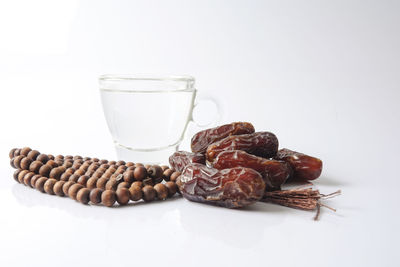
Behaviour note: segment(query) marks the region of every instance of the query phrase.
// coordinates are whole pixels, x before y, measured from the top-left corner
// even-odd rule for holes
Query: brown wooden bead
[[[48,155],[44,154],[39,154],[36,159],[37,160],[41,161],[43,164],[46,164],[49,159]]]
[[[80,169],[78,169],[73,173],[79,176],[85,175],[85,171]]]
[[[171,181],[167,182],[165,184],[166,188],[167,186],[168,192],[168,197],[171,197],[175,195],[178,189],[177,185],[175,185],[177,184]]]
[[[43,176],[36,174],[38,175],[34,175],[31,179],[30,182],[30,186],[31,188],[35,188],[35,184],[38,179],[42,177]]]
[[[145,164],[144,166],[147,170],[153,165],[150,164]]]
[[[82,156],[76,155],[73,157],[73,160],[81,160],[84,158]]]
[[[64,172],[60,177],[60,181],[68,181],[70,176],[73,175],[69,172]]]
[[[21,155],[25,156],[26,157],[32,149],[28,147],[25,147],[21,149],[20,154]]]
[[[128,189],[126,188],[120,188],[116,190],[116,198],[117,202],[121,205],[125,205],[129,202],[130,198],[130,193]]]
[[[54,160],[55,159],[54,155],[50,154],[48,154],[49,160]]]
[[[82,188],[78,191],[76,199],[81,203],[84,204],[88,204],[89,202],[90,190],[86,188]]]
[[[27,186],[30,186],[30,182],[33,176],[36,175],[36,174],[32,172],[28,172],[24,177],[23,179],[23,183]]]
[[[14,157],[21,155],[20,154],[21,149],[19,149],[17,148],[14,152]]]
[[[29,166],[32,162],[33,161],[29,158],[25,157],[21,160],[20,164],[20,168],[22,169],[29,170]]]
[[[147,202],[153,201],[156,197],[157,192],[156,191],[152,186],[148,185],[147,185],[142,188],[143,198],[143,200]]]
[[[34,161],[30,164],[29,169],[30,171],[35,173],[39,173],[40,168],[44,165],[43,164],[41,161],[35,160],[37,161]]]
[[[79,170],[82,164],[78,163],[73,163],[72,167],[76,169],[77,170]],[[83,170],[84,172],[86,171],[84,170]]]
[[[45,163],[48,165],[52,167],[53,168],[55,168],[59,166],[59,164],[54,161],[55,160],[50,159]]]
[[[14,158],[11,158],[10,160],[10,164],[12,168],[16,168],[16,166],[14,164]]]
[[[70,175],[74,174],[75,170],[76,172],[76,169],[72,167],[68,167],[70,168],[66,168],[68,169],[64,172],[70,174],[72,174]]]
[[[62,166],[64,162],[61,160],[59,160],[55,159],[54,161],[58,166]]]
[[[68,181],[73,181],[71,182],[77,183],[79,178],[80,178],[80,176],[76,174],[73,174],[69,176]]]
[[[36,160],[36,159],[38,156],[39,154],[40,156],[40,152],[36,150],[32,150],[28,153],[27,157],[31,159],[32,161]]]
[[[109,179],[112,175],[112,173],[107,171],[99,178],[104,178]]]
[[[166,169],[163,173],[163,178],[165,181],[169,181],[171,176],[174,171],[171,169]]]
[[[115,191],[116,190],[119,183],[116,178],[112,179],[114,178],[110,179],[109,179],[105,186],[106,191],[107,190],[111,190]]]
[[[62,187],[63,192],[65,196],[68,196],[68,191],[70,187],[74,184],[76,183],[72,181],[67,181]]]
[[[22,170],[18,175],[18,179],[16,180],[20,183],[23,183],[23,179],[25,175],[30,171],[26,170]]]
[[[108,160],[104,159],[103,159],[99,161],[99,164],[103,165],[101,164],[107,164],[108,162]]]
[[[51,178],[55,178],[53,179],[59,180],[61,176],[64,172],[66,170],[65,167],[60,166],[60,167],[53,168],[50,172],[49,177]]]
[[[142,197],[143,194],[142,193],[141,187],[134,185],[129,188],[130,196],[131,200],[134,201],[139,201]]]
[[[118,184],[117,189],[122,188],[127,188],[128,189],[129,188],[131,184],[127,182],[122,182]]]
[[[83,188],[85,187],[80,184],[76,183],[72,185],[71,185],[68,190],[68,196],[72,199],[76,200],[77,195],[78,191],[82,188]]]
[[[18,155],[20,156],[17,156],[12,159],[14,168],[18,168],[19,169],[21,168],[20,165],[21,160],[25,158],[24,157],[23,155]]]
[[[54,193],[53,188],[54,186],[57,181],[56,179],[51,178],[47,180],[44,185],[44,191],[49,194],[53,195]]]
[[[108,180],[107,178],[102,178],[104,177],[100,178],[97,180],[96,187],[101,189],[105,190],[106,182],[107,184]]]
[[[115,163],[117,164],[115,165],[120,166],[125,165],[125,161],[121,160]]]
[[[128,162],[124,165],[127,167],[133,167],[135,164],[132,162]]]
[[[107,163],[104,163],[102,164],[101,164],[99,168],[105,169],[103,170],[105,171],[111,166]]]
[[[9,158],[11,159],[15,157],[15,152],[17,149],[18,148],[14,148],[10,150],[9,154]]]
[[[54,185],[53,190],[55,194],[62,197],[63,195],[64,197],[63,186],[63,185],[67,182],[63,181],[57,181]]]
[[[146,178],[147,176],[147,169],[143,166],[137,166],[134,171],[134,178],[139,181],[140,181]]]
[[[166,199],[168,196],[168,190],[166,186],[163,184],[159,183],[155,185],[154,188],[156,190],[157,194],[157,198],[161,200]]]
[[[160,178],[162,177],[163,171],[161,167],[157,165],[153,165],[148,168],[148,174],[151,178],[155,179]]]
[[[94,171],[99,168],[100,165],[97,163],[92,163],[88,168],[87,170],[90,171]]]
[[[134,171],[126,171],[123,175],[123,180],[128,183],[130,183],[134,182],[135,178],[134,177]]]
[[[95,172],[91,177],[93,178],[97,178],[97,179],[101,177],[102,177],[103,173],[99,172]]]
[[[86,170],[88,169],[91,164],[92,163],[87,162],[83,162],[81,166],[79,167],[82,168]]]
[[[86,187],[91,190],[92,189],[96,188],[96,186],[97,180],[100,178],[92,177],[88,179],[86,183]]]
[[[94,173],[96,171],[91,170],[93,171],[88,171],[90,170],[86,171],[84,175],[91,177]]]
[[[170,179],[171,181],[176,182],[177,178],[181,175],[181,173],[177,171],[176,171],[172,173]]]
[[[70,161],[64,161],[62,165],[64,167],[68,169],[68,168],[72,167],[73,163]]]
[[[97,204],[101,203],[101,196],[104,190],[103,190],[99,188],[95,188],[91,190],[89,198],[90,198],[90,200],[93,204]]]
[[[67,155],[63,157],[65,158],[63,159],[71,159],[72,161],[73,157],[72,155]]]
[[[109,207],[113,206],[116,200],[115,192],[111,190],[106,190],[102,193],[101,198],[102,202],[105,206]]]
[[[20,169],[17,169],[13,174],[13,177],[16,182],[20,182],[18,181],[18,177],[19,173],[23,170]]]
[[[133,182],[131,186],[139,186],[137,187],[142,188],[144,186],[142,181],[135,181],[137,182]]]
[[[41,192],[43,193],[45,192],[44,190],[44,186],[45,182],[49,179],[45,177],[41,177],[38,179],[37,180],[35,184],[35,188]]]
[[[39,172],[39,173],[41,176],[45,176],[47,177],[52,169],[53,168],[49,165],[45,164],[44,165],[40,167]]]
[[[109,161],[108,163],[111,167],[111,165],[115,165],[116,163],[116,161]]]
[[[86,186],[86,184],[89,178],[89,176],[83,175],[84,176],[80,176],[77,182],[78,183],[84,186]]]
[[[163,172],[168,169],[169,169],[169,166],[165,165],[162,165],[160,166],[163,171]]]
[[[144,186],[150,185],[151,186],[155,185],[154,184],[154,182],[152,178],[147,178],[142,181]]]
[[[122,174],[126,171],[123,169],[117,169],[115,173],[113,174],[120,175],[118,174]]]
[[[125,170],[128,171],[134,171],[136,167],[134,166],[130,166]]]
[[[119,169],[126,170],[127,168],[127,166],[123,165],[119,165],[117,169],[118,170]]]

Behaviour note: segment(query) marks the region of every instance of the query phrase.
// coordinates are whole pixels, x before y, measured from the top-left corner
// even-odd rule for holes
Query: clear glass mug
[[[158,164],[167,163],[170,155],[177,151],[190,121],[201,127],[209,127],[217,122],[215,121],[201,125],[193,121],[193,111],[197,104],[196,99],[197,91],[194,86],[195,82],[194,78],[189,76],[171,76],[161,77],[126,75],[102,75],[99,79],[101,99],[105,118],[116,148],[117,158],[127,161]],[[215,118],[219,118],[219,105],[214,99],[206,98],[213,102],[218,113]]]

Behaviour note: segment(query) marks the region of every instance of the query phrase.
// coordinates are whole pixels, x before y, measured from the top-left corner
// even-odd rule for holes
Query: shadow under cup
[[[194,86],[194,78],[187,76],[155,77],[124,75],[104,75],[99,78],[101,99],[105,117],[115,145],[118,158],[127,161],[157,164],[167,163],[170,155],[175,152],[182,141],[188,124],[191,119],[196,93]]]

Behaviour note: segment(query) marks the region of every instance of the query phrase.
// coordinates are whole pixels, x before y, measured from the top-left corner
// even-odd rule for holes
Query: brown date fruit
[[[219,170],[200,164],[191,164],[186,167],[184,171],[179,177],[177,183],[182,194],[185,198],[191,201],[206,203],[231,208],[236,208],[246,206],[256,202],[263,197],[265,189],[265,183],[261,175],[255,170],[248,168],[238,167],[229,169]]]
[[[255,130],[252,124],[247,122],[236,122],[227,124],[213,128],[207,129],[199,132],[192,137],[191,142],[191,146],[192,152],[204,153],[209,145],[226,137],[232,135],[237,135],[254,133]]]
[[[318,178],[322,172],[322,168],[323,164],[321,160],[317,158],[304,154],[284,148],[285,149],[280,149],[274,159],[282,160],[289,163],[293,170],[293,176],[288,181],[300,181],[313,180]]]
[[[224,169],[238,167],[244,167],[253,169],[257,171],[262,175],[267,187],[267,190],[271,190],[279,187],[286,182],[286,181],[290,176],[292,172],[290,165],[283,161],[275,160],[270,160],[252,155],[244,151],[238,150],[228,150],[220,153],[213,162],[212,166],[217,169]]]
[[[268,132],[255,132],[257,133],[232,136],[227,137],[209,146],[207,149],[206,157],[209,162],[213,162],[216,157],[220,152],[228,150],[242,150],[254,155],[266,158],[269,158],[275,156],[278,150],[278,140],[276,136],[272,133]]]
[[[198,153],[194,153],[183,151],[177,151],[169,157],[169,162],[172,168],[176,171],[182,172],[185,167],[189,164],[194,163],[199,163],[205,165],[205,158],[204,154]]]

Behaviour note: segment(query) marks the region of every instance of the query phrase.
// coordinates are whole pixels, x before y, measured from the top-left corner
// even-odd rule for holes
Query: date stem
[[[326,195],[319,192],[319,190],[314,190],[311,188],[298,187],[293,189],[287,190],[280,190],[269,192],[265,192],[262,202],[272,203],[288,207],[293,208],[304,210],[310,210],[308,211],[316,210],[316,214],[313,220],[318,220],[320,213],[320,208],[324,207],[336,212],[336,209],[332,208],[321,202],[323,200],[331,198],[337,196],[341,194],[341,190],[338,190],[332,193]],[[305,185],[310,187],[310,184]]]

